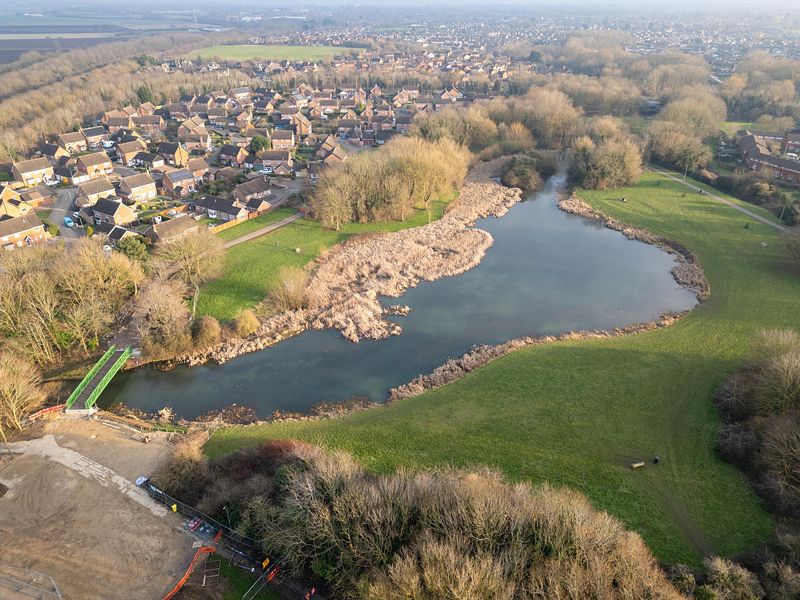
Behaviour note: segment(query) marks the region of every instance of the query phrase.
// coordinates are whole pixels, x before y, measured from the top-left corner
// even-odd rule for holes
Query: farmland
[[[711,285],[711,298],[670,328],[619,338],[562,342],[525,349],[495,361],[451,385],[384,407],[329,420],[232,428],[215,433],[205,450],[213,456],[266,439],[294,438],[344,449],[375,471],[386,472],[399,468],[471,467],[481,465],[497,468],[511,481],[546,481],[575,488],[641,534],[658,557],[664,561],[696,563],[705,554],[735,555],[767,538],[772,522],[739,472],[716,457],[713,446],[718,421],[711,399],[716,386],[743,360],[751,334],[760,327],[799,326],[795,305],[800,289],[800,281],[780,269],[781,241],[776,231],[660,175],[647,173],[637,187],[612,191],[581,192],[584,199],[596,208],[623,221],[643,227],[683,243],[697,253]],[[635,460],[649,461],[657,455],[661,462],[633,472],[628,465]]]
[[[228,60],[301,60],[316,61],[328,59],[335,55],[359,52],[358,48],[331,46],[301,46],[279,45],[217,45],[198,49],[185,56],[190,59],[197,57],[204,59],[218,58]]]

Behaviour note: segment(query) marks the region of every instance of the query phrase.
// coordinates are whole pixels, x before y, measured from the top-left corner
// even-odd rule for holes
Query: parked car
[[[59,182],[58,180],[45,180],[45,185],[52,187],[52,186],[56,186],[60,183]]]
[[[79,210],[72,213],[72,219],[77,220],[81,219]]]
[[[64,224],[68,227],[72,228],[75,224],[73,220],[69,216],[65,216],[64,219]]]

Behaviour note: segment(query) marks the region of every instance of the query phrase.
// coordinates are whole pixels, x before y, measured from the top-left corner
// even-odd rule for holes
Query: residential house
[[[44,203],[53,200],[53,196],[48,188],[42,188],[44,189],[39,189],[23,191],[20,194],[23,201],[32,206],[37,207]]]
[[[108,117],[105,123],[109,133],[113,134],[122,129],[133,129],[134,124],[131,116],[122,116],[120,117]]]
[[[167,164],[174,167],[183,167],[187,165],[189,158],[189,152],[177,143],[167,142],[163,142],[158,146],[157,153],[165,158]]]
[[[94,148],[99,147],[103,141],[109,141],[109,136],[108,132],[103,126],[93,126],[95,127],[84,128],[80,130],[81,133],[85,139],[90,148]]]
[[[337,127],[337,131],[340,138],[345,138],[349,137],[356,138],[360,137],[361,131],[361,122],[357,119],[340,119]]]
[[[162,168],[166,167],[166,160],[160,155],[147,152],[139,152],[134,159],[134,164],[147,169],[152,170],[162,169]]]
[[[88,150],[89,145],[82,133],[78,131],[79,132],[74,132],[59,134],[56,139],[56,143],[70,154],[75,154]]]
[[[23,185],[28,187],[38,185],[53,179],[53,167],[49,161],[44,157],[14,162],[12,166],[12,174],[15,180],[22,182]]]
[[[71,163],[63,163],[54,167],[54,173],[53,177],[60,182],[69,185],[77,185],[89,181],[90,179],[89,175],[79,171],[74,163],[70,162]]]
[[[205,159],[201,157],[194,158],[190,158],[187,164],[187,167],[192,173],[196,182],[200,183],[207,175],[209,171],[209,167]]]
[[[151,115],[155,114],[156,107],[150,102],[147,102],[140,104],[137,110],[138,115],[144,116]]]
[[[69,152],[62,147],[57,144],[53,143],[48,143],[43,146],[42,151],[42,155],[50,160],[50,161],[55,162],[62,158],[67,158],[70,156]]]
[[[800,185],[800,161],[774,156],[770,152],[766,142],[763,138],[748,131],[741,131],[737,134],[740,151],[746,163],[752,170],[764,173],[773,179],[791,185]]]
[[[154,132],[163,131],[165,127],[165,123],[163,119],[160,115],[134,115],[132,119],[134,126],[140,130],[152,135]]]
[[[27,214],[33,210],[34,206],[24,200],[23,197],[9,186],[2,186],[0,189],[0,218],[18,217]]]
[[[113,173],[113,166],[111,160],[105,152],[101,151],[79,156],[76,161],[76,167],[78,171],[86,174],[91,179],[105,176]]]
[[[327,154],[323,161],[325,165],[329,166],[340,163],[346,160],[347,156],[345,152],[342,147],[337,145],[331,152]]]
[[[154,244],[167,243],[182,236],[199,230],[201,225],[191,217],[181,214],[174,218],[158,223],[153,224],[145,231],[144,236]]]
[[[147,150],[147,146],[145,142],[139,138],[137,138],[132,141],[118,143],[116,147],[116,154],[121,163],[125,166],[134,166],[138,164],[136,159],[138,154]]]
[[[283,150],[274,150],[263,152],[261,158],[263,165],[263,169],[273,172],[282,165],[286,165],[291,170],[293,166],[293,160],[291,152]]]
[[[210,218],[224,221],[241,220],[247,218],[248,211],[234,200],[221,198],[214,196],[203,196],[193,202],[195,213],[206,213]]]
[[[77,196],[75,201],[77,206],[81,208],[94,205],[101,199],[116,196],[116,191],[114,187],[107,178],[104,177],[90,180],[84,183],[78,184],[78,189]]]
[[[333,149],[337,147],[339,143],[338,139],[332,135],[328,135],[317,150],[316,155],[321,158],[325,157],[333,151]]]
[[[121,226],[112,223],[102,222],[96,222],[94,228],[94,236],[99,237],[105,240],[105,242],[112,246],[116,246],[117,242],[125,238],[139,236],[140,234]]]
[[[296,140],[294,131],[288,130],[275,130],[272,134],[271,138],[273,150],[289,150],[295,147]]]
[[[241,167],[248,153],[243,147],[230,144],[225,144],[220,148],[219,159],[220,163],[225,165]]]
[[[17,247],[29,246],[46,241],[46,234],[44,225],[40,219],[32,212],[30,213],[16,217],[0,216],[0,247],[6,250],[11,250]]]
[[[292,117],[292,125],[298,138],[306,137],[312,134],[312,124],[305,116],[300,113],[298,113]]]
[[[95,224],[104,223],[123,226],[131,223],[137,220],[137,214],[118,199],[114,198],[104,198],[97,201],[89,210]]]
[[[162,179],[162,188],[165,194],[175,199],[180,198],[185,198],[196,191],[197,183],[192,172],[187,168],[182,168],[164,172]]]
[[[129,204],[145,202],[158,196],[155,182],[149,173],[139,173],[123,178],[120,183],[119,192],[123,199]]]
[[[242,183],[236,186],[233,191],[233,198],[240,204],[244,206],[248,204],[248,202],[258,200],[263,200],[271,195],[271,185],[268,177],[258,177]]]

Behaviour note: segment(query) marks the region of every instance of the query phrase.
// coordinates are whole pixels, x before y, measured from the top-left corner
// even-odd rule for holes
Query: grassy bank
[[[331,247],[353,235],[368,233],[393,231],[425,224],[427,220],[427,211],[419,210],[411,217],[402,222],[396,221],[366,224],[352,223],[345,226],[339,231],[325,229],[316,221],[307,218],[295,221],[269,234],[229,248],[226,252],[224,276],[203,286],[198,305],[198,314],[210,314],[221,320],[232,320],[240,311],[254,306],[266,297],[276,284],[281,270],[287,266],[302,267],[314,259],[324,250]],[[287,208],[278,210],[220,233],[220,237],[227,242],[290,215],[293,211]],[[450,198],[436,202],[432,214],[433,220],[441,217],[447,204],[455,198],[455,194]],[[265,220],[256,224],[259,219]]]
[[[697,562],[704,553],[735,554],[761,541],[771,532],[771,521],[738,471],[717,459],[713,449],[717,417],[710,398],[718,383],[741,362],[751,332],[765,326],[798,326],[797,300],[800,296],[800,280],[779,269],[780,241],[776,231],[660,175],[647,173],[636,188],[581,194],[592,206],[612,216],[680,241],[698,254],[711,284],[712,298],[671,328],[628,337],[556,344],[523,350],[491,363],[452,385],[386,407],[351,415],[336,420],[234,428],[217,432],[206,447],[209,454],[219,454],[269,438],[298,438],[346,449],[374,471],[389,471],[400,466],[417,467],[490,465],[501,469],[511,480],[547,481],[580,489],[600,508],[607,510],[641,533],[656,555],[667,562]],[[649,461],[644,469],[632,472],[628,463],[638,459]],[[661,457],[660,466],[648,464],[654,455]]]
[[[246,44],[244,45],[218,45],[197,49],[187,54],[186,58],[192,59],[198,57],[205,59],[212,59],[216,57],[229,60],[307,60],[311,61],[327,59],[335,55],[343,55],[360,49],[347,47],[329,46],[303,46],[281,45],[258,45]]]

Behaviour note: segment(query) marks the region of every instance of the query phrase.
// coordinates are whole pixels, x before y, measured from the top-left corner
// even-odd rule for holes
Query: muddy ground
[[[85,600],[118,598],[161,599],[182,575],[193,553],[191,538],[180,531],[182,519],[155,505],[149,506],[148,501],[131,483],[137,476],[149,474],[168,456],[166,434],[157,434],[149,445],[132,440],[130,431],[84,420],[58,419],[43,426],[44,438],[12,445],[15,452],[13,459],[0,462],[0,483],[8,489],[0,498],[0,558],[3,564],[43,572],[54,579],[64,597]]]

